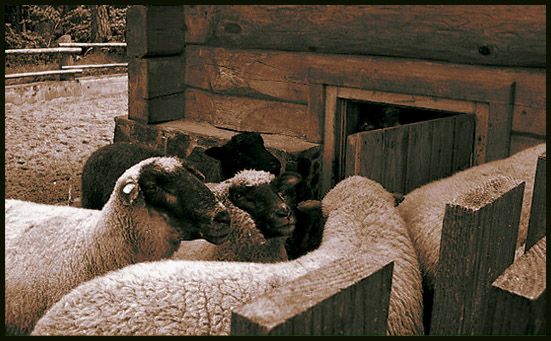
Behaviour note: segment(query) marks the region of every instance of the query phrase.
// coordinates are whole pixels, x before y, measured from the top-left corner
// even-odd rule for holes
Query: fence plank
[[[79,53],[83,50],[80,48],[64,48],[61,47],[57,48],[46,48],[24,49],[9,49],[5,50],[5,54],[24,54],[45,53]]]
[[[329,335],[374,334],[385,335],[387,328],[387,321],[393,266],[393,261],[374,271],[365,268],[365,262],[361,256],[341,259],[326,267],[311,272],[284,286],[267,293],[232,311],[231,335],[267,334],[274,335]]]
[[[468,114],[463,115],[457,115],[455,125],[454,135],[453,152],[452,167],[451,172],[454,173],[460,170],[468,168],[471,164],[471,156],[473,152],[474,133],[475,125],[475,119],[474,115]]]
[[[407,143],[408,139],[408,129],[403,126],[389,128],[383,129],[384,161],[384,170],[383,174],[384,178],[383,182],[381,183],[386,190],[393,193],[398,193],[405,194],[406,192],[405,186],[406,178]]]
[[[430,175],[430,180],[432,181],[451,175],[453,143],[454,129],[456,117],[455,116],[435,120],[433,123],[433,141],[431,147],[431,154],[430,158],[431,162]]]
[[[97,64],[77,65],[66,65],[62,66],[62,69],[72,69],[99,68],[119,67],[127,67],[129,63],[112,63],[110,64]]]
[[[84,71],[81,69],[73,69],[71,70],[61,70],[41,71],[37,72],[23,73],[7,74],[5,75],[5,79],[15,78],[28,77],[40,76],[49,75],[73,74],[77,73],[81,73]]]
[[[360,152],[357,157],[358,167],[357,165],[358,173],[380,183],[384,178],[383,159],[384,161],[383,146],[383,134],[382,130],[374,130],[368,132],[360,133],[360,139],[357,148],[360,148]]]
[[[408,125],[409,130],[408,143],[406,179],[405,191],[406,193],[430,181],[430,168],[431,164],[430,159],[431,155],[432,135],[432,130],[429,122],[421,122]]]
[[[496,177],[468,192],[446,205],[442,231],[439,262],[434,291],[434,304],[432,313],[431,334],[474,334],[483,332],[490,285],[513,261],[520,217],[521,206],[525,184],[503,177]]]
[[[70,43],[59,43],[58,45],[61,47],[126,47],[128,43],[124,42],[120,42],[100,43],[79,43],[74,42]]]
[[[488,325],[485,334],[513,335],[528,335],[545,334],[546,276],[546,237],[543,237],[525,254],[517,260],[496,279],[492,285],[491,291],[490,306],[488,310]]]
[[[546,235],[546,153],[542,153],[538,158],[534,184],[532,202],[525,250],[527,251],[541,238]]]

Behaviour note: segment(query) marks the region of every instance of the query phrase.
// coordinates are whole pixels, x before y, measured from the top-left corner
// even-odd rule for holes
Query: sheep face
[[[182,160],[175,158],[154,158],[155,162],[146,163],[142,166],[138,182],[139,187],[143,194],[144,200],[149,210],[153,210],[165,219],[168,225],[176,230],[180,240],[189,240],[203,238],[214,244],[219,244],[227,238],[230,230],[230,217],[228,211],[215,197],[198,176],[197,172]]]
[[[206,150],[205,154],[218,160],[221,161],[221,169],[223,178],[228,179],[235,175],[239,170],[250,169],[263,170],[276,175],[280,175],[281,162],[265,149],[263,138],[258,133],[252,132],[245,132],[233,136],[229,142],[220,147],[213,147]]]
[[[239,208],[249,213],[256,224],[256,226],[266,238],[270,238],[282,236],[288,236],[292,234],[295,228],[296,221],[294,210],[290,206],[294,197],[292,196],[294,187],[301,181],[301,177],[297,173],[291,172],[286,172],[279,176],[274,181],[253,186],[245,186],[237,184],[232,185],[229,189],[229,196],[231,201]]]

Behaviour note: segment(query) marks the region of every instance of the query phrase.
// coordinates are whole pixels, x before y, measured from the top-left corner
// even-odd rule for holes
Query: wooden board
[[[196,9],[192,6],[185,14],[188,27],[198,22],[192,33],[185,37],[192,42],[226,47],[332,53],[384,55],[450,61],[458,63],[545,67],[546,45],[546,12],[544,6],[387,6],[342,6],[249,5],[245,6],[218,6]]]

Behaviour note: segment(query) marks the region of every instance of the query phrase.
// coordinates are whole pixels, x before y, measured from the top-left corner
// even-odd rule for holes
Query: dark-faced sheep
[[[128,168],[146,158],[163,155],[159,151],[130,142],[121,142],[105,146],[95,151],[89,158],[84,166],[81,179],[82,203],[82,208],[101,209],[109,197],[117,179]],[[229,142],[220,147],[213,147],[206,150],[205,154],[214,158],[220,160],[223,179],[228,179],[240,170],[249,169],[265,170],[276,175],[280,173],[281,163],[265,149],[263,140],[259,133],[251,132],[245,132],[233,136]]]
[[[108,201],[101,211],[63,206],[54,206],[14,200],[5,200],[5,319],[6,331],[10,334],[27,334],[45,311],[76,286],[95,277],[134,263],[157,260],[168,257],[176,250],[182,240],[204,238],[213,243],[222,243],[229,234],[230,218],[228,211],[187,165],[182,160],[175,158],[158,157],[145,160],[127,170],[118,180]]]

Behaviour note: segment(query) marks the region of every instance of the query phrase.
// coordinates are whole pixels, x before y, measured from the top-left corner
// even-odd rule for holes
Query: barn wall
[[[501,107],[495,124],[501,151],[490,152],[497,157],[545,139],[545,6],[226,6],[206,5],[202,6],[134,6],[128,13],[128,52],[133,58],[129,70],[129,115],[131,119],[148,123],[184,118],[206,121],[218,127],[241,131],[252,130],[304,138],[310,142],[323,143],[325,85],[404,93],[430,95],[436,98],[469,98]],[[507,96],[495,95],[483,90],[487,87],[502,89]]]

